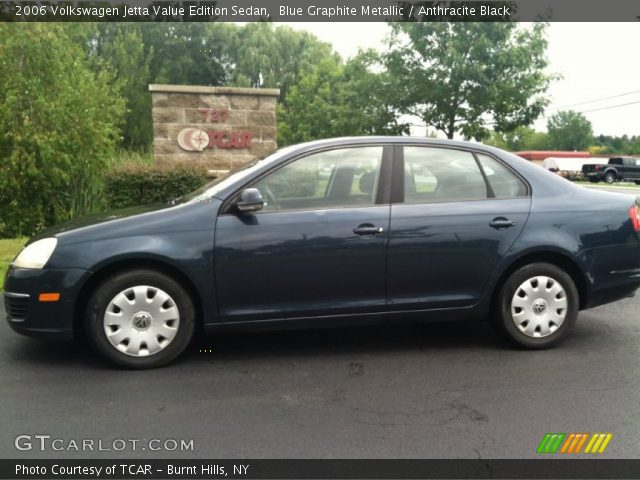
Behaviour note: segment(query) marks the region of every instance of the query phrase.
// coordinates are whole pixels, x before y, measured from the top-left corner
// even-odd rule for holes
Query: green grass
[[[23,246],[27,239],[25,238],[18,238],[16,239],[0,239],[0,292],[3,292],[5,272],[8,268],[9,263],[10,263]]]

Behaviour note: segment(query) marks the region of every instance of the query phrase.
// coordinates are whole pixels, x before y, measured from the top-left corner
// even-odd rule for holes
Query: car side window
[[[404,197],[405,203],[425,203],[478,200],[487,198],[487,186],[482,174],[474,157],[470,152],[452,149],[428,147],[404,146]]]
[[[486,176],[488,182],[492,189],[495,198],[509,198],[527,196],[527,185],[505,166],[493,158],[483,154],[478,154],[477,156]]]
[[[301,158],[290,163],[261,179],[252,186],[260,191],[265,201],[264,211],[306,210],[344,207],[371,206],[375,205],[379,177],[384,147],[379,146],[336,149],[315,153]]]

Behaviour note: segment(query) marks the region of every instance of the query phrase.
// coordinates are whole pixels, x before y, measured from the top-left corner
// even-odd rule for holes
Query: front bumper
[[[69,339],[73,338],[73,323],[76,301],[80,287],[91,272],[81,269],[24,269],[11,266],[8,271],[5,281],[4,303],[8,322],[12,329],[19,333],[31,336]],[[41,293],[60,293],[60,299],[55,302],[41,302],[38,298]]]

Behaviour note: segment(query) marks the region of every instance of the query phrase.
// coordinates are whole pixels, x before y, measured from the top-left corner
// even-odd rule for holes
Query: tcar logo
[[[209,144],[209,135],[203,130],[192,128],[185,128],[179,132],[177,139],[178,144],[184,151],[203,151]]]
[[[604,453],[612,437],[612,433],[547,433],[540,443],[537,449],[537,453],[542,454],[553,454],[557,453],[566,454],[574,454],[585,453],[589,454]]]

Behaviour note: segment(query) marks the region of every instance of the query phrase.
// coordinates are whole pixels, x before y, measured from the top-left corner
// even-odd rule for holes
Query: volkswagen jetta
[[[4,295],[9,324],[18,332],[35,336],[88,338],[98,352],[120,365],[141,368],[163,365],[182,353],[197,332],[208,333],[220,328],[340,325],[355,319],[373,322],[393,319],[490,320],[518,346],[539,349],[555,345],[567,335],[576,321],[578,311],[632,295],[640,285],[640,213],[635,197],[591,190],[575,185],[523,159],[497,149],[470,143],[402,137],[365,137],[317,141],[283,149],[229,173],[192,194],[166,204],[130,209],[79,220],[51,229],[32,239],[16,258],[7,272]]]

